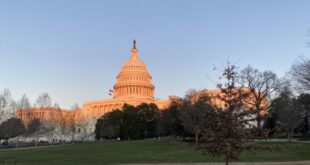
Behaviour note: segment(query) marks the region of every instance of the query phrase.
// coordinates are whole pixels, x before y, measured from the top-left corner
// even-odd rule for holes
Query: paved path
[[[44,148],[59,147],[69,145],[74,145],[72,144],[58,144],[56,145],[49,145],[35,146],[24,147],[10,148],[4,148],[0,149],[0,153],[2,150],[2,152],[6,151],[15,150],[25,150],[29,149]]]
[[[301,141],[297,139],[290,139],[292,140],[284,139],[269,139],[265,140],[255,140],[253,141],[262,142],[289,142],[304,143],[310,143],[310,140],[306,141]]]
[[[298,161],[296,162],[248,162],[232,163],[228,163],[231,165],[310,165],[310,161]],[[163,163],[161,164],[155,164],[158,165],[225,165],[225,163]],[[156,165],[154,164],[144,164],[147,165]]]

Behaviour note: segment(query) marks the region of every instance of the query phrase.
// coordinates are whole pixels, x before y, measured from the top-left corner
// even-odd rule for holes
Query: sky
[[[16,99],[20,98],[22,94],[26,94],[32,102],[43,92],[49,93],[53,100],[65,108],[69,108],[75,103],[82,105],[87,101],[112,98],[108,94],[108,89],[112,88],[122,65],[129,57],[133,39],[137,41],[140,59],[146,64],[152,76],[155,87],[155,94],[157,98],[166,99],[170,95],[182,96],[190,89],[215,88],[215,83],[220,75],[220,71],[212,68],[222,68],[228,59],[241,69],[249,65],[262,71],[269,70],[274,72],[280,77],[286,77],[291,65],[299,56],[310,57],[310,48],[305,46],[305,42],[310,39],[310,0],[304,0],[213,0],[155,0],[151,1],[141,0],[40,0],[0,0],[0,92],[7,87]]]

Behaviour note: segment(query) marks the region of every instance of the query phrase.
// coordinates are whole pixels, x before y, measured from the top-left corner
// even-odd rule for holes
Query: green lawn
[[[198,151],[186,144],[178,142],[161,140],[163,141],[149,140],[140,140],[138,141],[104,142],[89,143],[61,146],[54,146],[46,148],[27,149],[17,150],[0,150],[0,161],[2,164],[2,160],[16,159],[18,165],[28,165],[71,164],[75,165],[84,164],[115,164],[130,163],[134,164],[139,163],[148,163],[191,162],[220,162],[223,160],[219,158],[213,158],[202,154]],[[255,155],[252,155],[248,153],[244,153],[241,157],[240,161],[285,161],[306,160],[310,160],[310,143],[264,142],[260,142],[259,145],[267,145],[276,148],[271,152],[263,150],[257,151]]]

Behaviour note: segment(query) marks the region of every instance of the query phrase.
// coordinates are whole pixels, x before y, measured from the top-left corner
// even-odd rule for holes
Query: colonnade
[[[115,95],[120,96],[120,97],[126,95],[139,95],[153,97],[154,95],[154,87],[143,86],[135,85],[127,85],[125,86],[116,87],[115,90]]]

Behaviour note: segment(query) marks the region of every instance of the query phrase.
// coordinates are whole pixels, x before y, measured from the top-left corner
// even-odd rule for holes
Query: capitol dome
[[[151,81],[152,78],[146,67],[146,65],[139,59],[138,55],[138,51],[136,47],[136,43],[134,40],[133,45],[133,46],[129,60],[124,63],[120,72],[117,77],[116,83],[113,88],[114,88],[114,98],[120,98],[118,99],[127,98],[141,98],[153,100],[154,98],[154,86]]]

